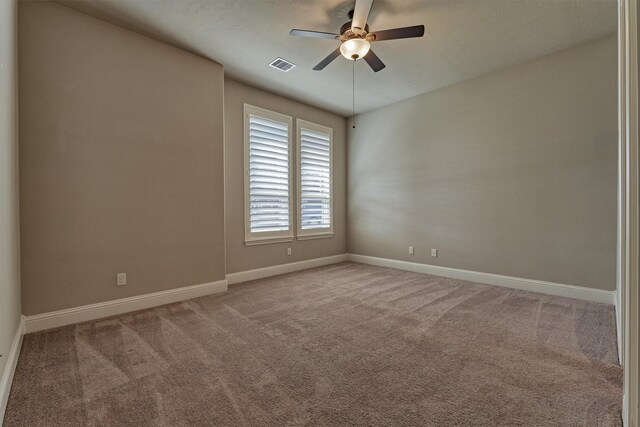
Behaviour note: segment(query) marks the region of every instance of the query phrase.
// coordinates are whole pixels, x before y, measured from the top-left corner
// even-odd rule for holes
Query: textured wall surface
[[[611,36],[391,105],[357,117],[357,127],[349,137],[348,160],[348,252],[609,290],[615,289],[617,112],[617,55],[616,38]],[[438,248],[438,258],[431,258],[430,248]],[[415,256],[408,255],[408,245],[415,245]]]
[[[274,265],[346,253],[346,192],[345,119],[337,115],[251,87],[230,79],[225,79],[225,124],[226,222],[227,274]],[[253,246],[244,246],[244,148],[243,107],[245,103],[291,116],[294,120],[298,118],[333,128],[334,196],[334,237],[328,238],[278,243]],[[286,247],[292,247],[292,256],[287,256]]]
[[[20,292],[19,243],[18,195],[17,144],[17,89],[16,85],[17,57],[16,41],[17,29],[17,2],[13,0],[0,0],[0,356],[0,377],[2,377],[10,348],[19,324],[21,311]]]
[[[19,22],[20,156],[20,180],[23,299],[23,313],[28,315],[224,279],[223,72],[221,65],[52,3],[21,2]],[[129,285],[116,288],[116,273],[127,272]]]

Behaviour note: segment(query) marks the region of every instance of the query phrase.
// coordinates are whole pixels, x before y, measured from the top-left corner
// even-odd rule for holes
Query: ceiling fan
[[[350,11],[348,16],[350,20],[341,27],[340,34],[297,29],[290,30],[290,35],[294,36],[335,39],[340,41],[341,45],[315,66],[312,70],[319,71],[323,69],[341,54],[346,58],[354,61],[363,58],[375,73],[386,67],[380,59],[370,48],[370,42],[419,37],[424,36],[425,26],[421,25],[391,29],[373,32],[369,32],[367,21],[374,0],[356,0],[354,10]]]

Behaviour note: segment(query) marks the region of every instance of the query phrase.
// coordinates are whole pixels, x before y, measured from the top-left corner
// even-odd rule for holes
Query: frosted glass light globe
[[[340,50],[343,56],[350,60],[355,60],[359,59],[363,57],[367,54],[370,49],[370,44],[368,40],[356,38],[347,40],[340,45]]]

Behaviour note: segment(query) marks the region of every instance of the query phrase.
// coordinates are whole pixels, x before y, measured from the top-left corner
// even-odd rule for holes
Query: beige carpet
[[[179,425],[254,426],[310,425],[447,426],[620,426],[622,370],[617,364],[613,307],[353,263],[344,263],[232,286],[227,294],[198,299],[126,315],[26,336],[6,413],[6,426],[106,425],[111,426]]]

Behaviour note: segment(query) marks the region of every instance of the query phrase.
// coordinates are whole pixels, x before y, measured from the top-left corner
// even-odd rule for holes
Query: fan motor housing
[[[352,21],[349,21],[342,25],[340,30],[341,40],[346,40],[354,38],[365,38],[369,30],[368,24],[366,24],[364,30],[358,31],[357,29],[356,31],[352,30]]]

